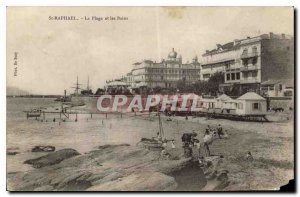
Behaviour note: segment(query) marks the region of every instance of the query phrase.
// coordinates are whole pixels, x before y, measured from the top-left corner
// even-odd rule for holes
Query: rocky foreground
[[[204,170],[200,168],[198,162],[193,162],[191,158],[184,158],[173,154],[171,158],[165,158],[161,157],[158,151],[152,151],[139,147],[122,144],[120,145],[108,145],[97,147],[97,149],[84,154],[79,154],[75,149],[65,149],[50,153],[38,158],[28,160],[24,162],[33,166],[35,169],[25,172],[18,172],[8,173],[8,190],[13,191],[158,191],[193,190],[219,190],[224,188],[228,183],[226,171],[215,171],[219,167],[221,157],[211,157],[210,167]]]

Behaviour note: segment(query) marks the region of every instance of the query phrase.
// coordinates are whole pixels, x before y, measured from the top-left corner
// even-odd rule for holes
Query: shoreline
[[[237,190],[273,190],[288,183],[289,179],[294,178],[294,162],[293,145],[294,141],[293,118],[291,113],[291,118],[287,121],[276,123],[263,123],[232,121],[224,119],[214,119],[196,118],[188,117],[188,121],[183,117],[172,117],[172,121],[166,121],[167,117],[162,116],[164,130],[167,136],[175,139],[176,148],[175,155],[180,155],[183,151],[181,147],[181,135],[185,132],[196,131],[200,140],[208,124],[214,128],[220,123],[224,129],[228,130],[229,138],[225,139],[217,140],[210,146],[212,154],[225,156],[219,167],[221,170],[228,170],[228,178],[229,184],[220,190],[236,191]],[[148,118],[138,116],[134,117],[123,116],[122,118],[111,115],[106,120],[104,116],[95,117],[88,119],[84,116],[79,119],[78,122],[46,122],[40,122],[33,120],[17,122],[19,126],[13,130],[8,128],[8,138],[7,149],[20,146],[19,154],[13,155],[8,155],[8,164],[22,163],[27,159],[35,158],[46,154],[44,153],[31,153],[30,148],[34,145],[39,145],[43,144],[54,145],[60,150],[66,148],[72,148],[78,151],[83,156],[90,153],[97,146],[107,144],[114,144],[127,143],[131,141],[131,149],[135,149],[135,142],[142,137],[154,137],[158,128],[155,116]],[[15,136],[30,136],[32,142],[25,141],[16,144],[11,141]],[[244,160],[245,153],[250,150],[253,153],[254,161],[250,163]],[[8,170],[9,176],[16,177],[20,176],[23,172],[14,173],[14,170]],[[139,160],[144,157],[132,154],[128,157],[132,160]],[[141,176],[133,175],[124,180],[131,181]],[[30,167],[26,171],[30,174],[37,170]],[[214,190],[214,188],[208,186],[201,189],[208,190]],[[207,185],[215,185],[215,179],[214,179]],[[109,183],[107,183],[99,189],[105,187],[110,188]],[[162,179],[168,178],[161,175],[156,175]],[[25,131],[20,133],[19,129],[23,127]],[[43,173],[43,167],[37,171]],[[87,160],[85,165],[87,165],[92,162]],[[139,166],[139,168],[145,170],[144,166]],[[65,160],[70,162],[72,158]],[[122,171],[122,167],[117,168]],[[45,170],[50,169],[45,166]],[[77,171],[76,167],[72,170]],[[173,187],[172,191],[177,189]],[[16,169],[19,169],[17,164]]]

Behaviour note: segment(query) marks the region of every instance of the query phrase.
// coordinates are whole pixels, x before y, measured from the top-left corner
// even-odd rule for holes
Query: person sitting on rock
[[[223,134],[222,136],[221,134],[221,137],[226,139],[230,136],[228,136],[228,131],[226,129]]]
[[[157,132],[157,136],[152,138],[156,139],[158,141],[162,141],[162,138],[159,132]]]
[[[253,161],[253,157],[250,151],[248,151],[246,155],[246,160],[251,161]]]
[[[177,148],[176,147],[173,139],[171,142],[171,148],[173,149]]]
[[[163,158],[169,159],[170,155],[166,150],[164,147],[161,151],[160,157],[161,156]]]
[[[162,142],[162,147],[165,148],[167,147],[167,140],[165,138]]]

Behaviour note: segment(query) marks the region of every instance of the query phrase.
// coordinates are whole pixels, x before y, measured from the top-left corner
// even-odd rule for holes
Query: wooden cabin
[[[267,111],[267,106],[266,99],[257,94],[253,92],[249,92],[245,94],[236,99],[236,114],[241,115],[265,115]]]

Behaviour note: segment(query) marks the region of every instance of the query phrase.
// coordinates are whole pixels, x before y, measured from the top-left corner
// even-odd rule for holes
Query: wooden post
[[[107,112],[106,114],[106,120],[107,118]]]
[[[79,121],[77,119],[77,114],[76,112],[76,117],[75,122]]]
[[[92,113],[90,115],[92,120]]]

